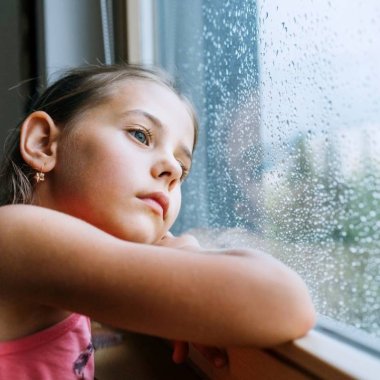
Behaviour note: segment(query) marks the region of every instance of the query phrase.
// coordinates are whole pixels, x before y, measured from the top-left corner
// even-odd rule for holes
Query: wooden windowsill
[[[318,378],[335,380],[359,379],[372,380],[379,379],[380,369],[380,358],[375,354],[367,352],[352,345],[342,342],[316,330],[312,330],[303,338],[269,349],[264,350],[252,348],[228,348],[229,363],[228,367],[221,369],[214,368],[198,351],[191,349],[189,363],[182,365],[175,365],[171,359],[171,349],[166,343],[159,339],[140,335],[127,333],[123,342],[115,346],[99,350],[96,354],[96,378],[100,380],[119,380],[127,378],[143,380],[165,380],[169,379],[192,380],[206,379],[219,380],[299,380],[314,379]]]
[[[278,355],[302,366],[306,370],[315,375],[330,379],[361,379],[372,380],[379,379],[380,369],[380,357],[365,351],[345,342],[340,341],[318,331],[312,329],[306,337],[284,345],[272,350]]]
[[[213,380],[224,380],[231,379],[248,380],[255,379],[264,380],[313,379],[318,378],[336,380],[358,379],[373,380],[379,379],[380,369],[380,357],[333,338],[316,330],[312,330],[304,337],[295,341],[284,344],[271,349],[263,350],[251,348],[232,348],[228,350],[230,364],[228,368],[221,370],[212,368],[197,351],[191,350],[191,362],[209,378]]]

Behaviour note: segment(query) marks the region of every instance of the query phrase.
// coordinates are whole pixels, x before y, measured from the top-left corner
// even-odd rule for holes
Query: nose
[[[167,183],[169,191],[171,190],[180,182],[182,174],[182,168],[180,164],[173,155],[166,155],[155,162],[152,167],[151,172],[152,176],[157,179],[161,179]]]

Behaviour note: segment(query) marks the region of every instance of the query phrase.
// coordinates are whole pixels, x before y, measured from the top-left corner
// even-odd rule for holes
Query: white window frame
[[[253,348],[234,348],[228,349],[229,361],[229,368],[225,370],[214,369],[196,350],[191,350],[191,362],[209,378],[214,380],[237,379],[241,380],[250,379],[262,379],[291,380],[316,378],[327,379],[356,379],[375,380],[379,379],[380,367],[379,350],[371,352],[328,335],[317,328],[312,330],[304,337],[288,343],[269,349],[261,350]]]
[[[126,0],[127,38],[128,48],[127,46],[128,58],[128,62],[132,64],[153,64],[155,61],[155,51],[154,30],[154,14],[155,10],[154,5],[154,0]]]
[[[198,370],[209,378],[217,380],[236,379],[277,379],[308,379],[313,378],[378,380],[380,375],[380,347],[375,346],[379,343],[362,336],[359,331],[356,337],[348,337],[349,333],[343,328],[338,329],[335,325],[322,316],[320,316],[316,327],[302,338],[271,349],[261,350],[253,348],[233,348],[228,350],[230,363],[228,369],[222,370],[213,368],[198,352],[192,349],[190,353],[190,361]],[[156,45],[154,34],[154,27],[155,11],[154,0],[124,0],[127,2],[128,58],[129,63],[150,64],[155,63]]]

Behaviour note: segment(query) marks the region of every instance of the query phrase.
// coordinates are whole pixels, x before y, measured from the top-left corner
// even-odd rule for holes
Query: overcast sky
[[[258,0],[259,22],[259,50],[264,139],[270,139],[269,129],[278,127],[284,135],[285,140],[301,130],[319,131],[336,129],[359,128],[368,124],[380,126],[380,2],[376,0],[317,0],[286,0]]]

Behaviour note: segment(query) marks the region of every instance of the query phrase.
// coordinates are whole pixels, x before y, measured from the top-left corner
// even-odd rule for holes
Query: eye
[[[128,133],[139,142],[145,145],[149,146],[150,142],[152,136],[150,131],[146,129],[130,129],[129,131],[128,129]]]
[[[181,183],[182,182],[186,179],[188,175],[190,170],[180,161],[178,161],[179,164],[182,170],[182,174],[180,178]]]

